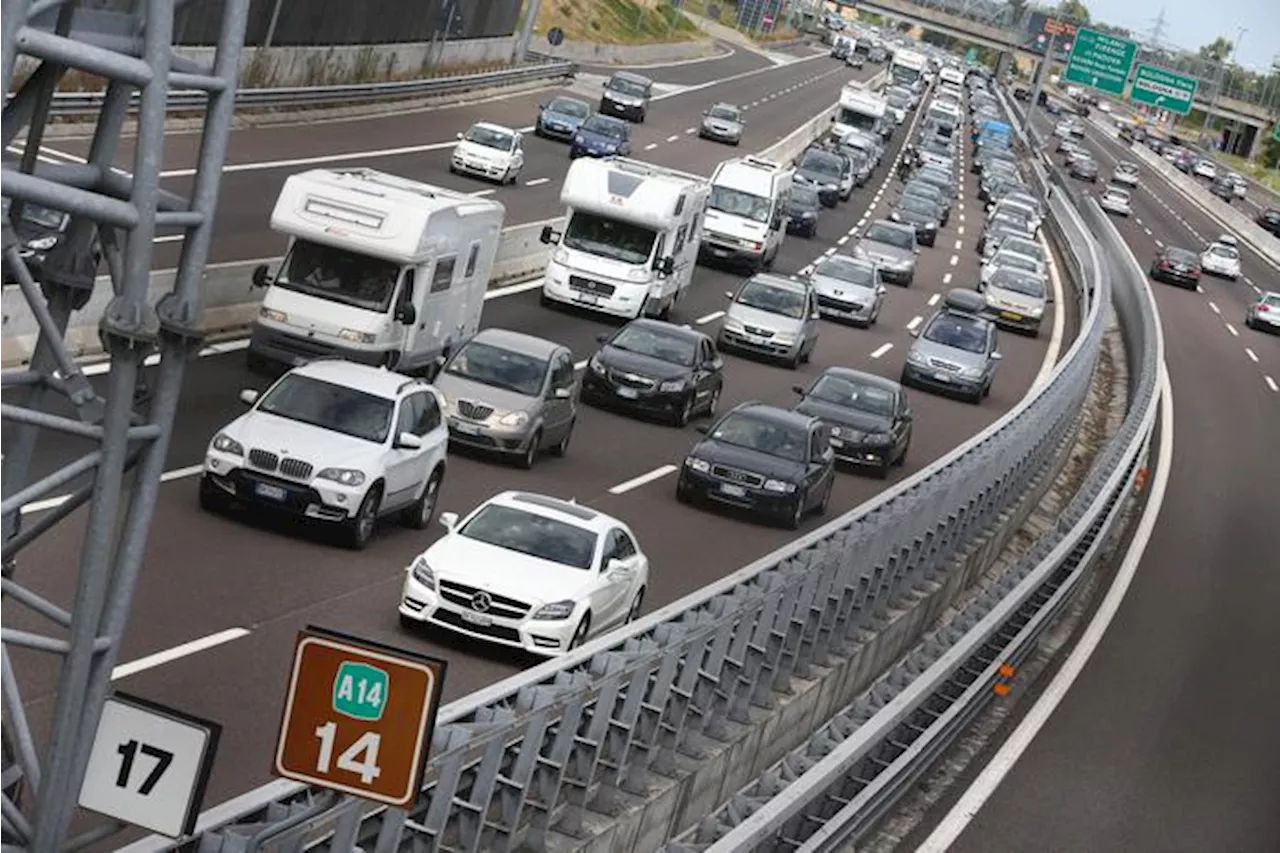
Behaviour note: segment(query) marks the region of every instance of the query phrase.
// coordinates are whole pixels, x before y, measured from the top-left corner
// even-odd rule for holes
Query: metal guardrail
[[[482,88],[569,77],[576,72],[578,64],[563,60],[548,59],[513,68],[444,77],[375,83],[345,84],[309,87],[243,88],[236,93],[236,109],[291,108],[359,104],[465,92]],[[59,92],[53,97],[53,114],[59,116],[96,114],[102,107],[105,92]],[[177,90],[169,92],[168,112],[200,111],[206,107],[209,97],[208,93],[192,90]],[[139,97],[135,94],[130,109],[136,109]]]

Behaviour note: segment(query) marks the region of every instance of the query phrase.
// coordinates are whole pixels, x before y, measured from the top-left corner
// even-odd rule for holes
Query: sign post
[[[1122,97],[1137,50],[1137,43],[1082,27],[1078,31],[1074,40],[1063,77],[1066,81],[1090,87],[1117,97]]]
[[[298,633],[275,759],[275,772],[281,776],[397,807],[408,807],[418,795],[446,669],[445,661],[335,632],[311,627]]]
[[[1142,63],[1136,66],[1135,74],[1129,97],[1133,102],[1147,105],[1185,115],[1189,114],[1192,108],[1199,81],[1194,78]]]

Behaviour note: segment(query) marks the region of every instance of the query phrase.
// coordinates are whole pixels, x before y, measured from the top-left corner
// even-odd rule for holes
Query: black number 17
[[[156,759],[156,764],[137,790],[139,794],[148,795],[160,780],[172,762],[175,753],[146,744],[140,744],[135,740],[131,740],[118,746],[118,751],[122,757],[121,766],[116,781],[118,787],[127,787],[136,755],[140,750],[143,755]]]

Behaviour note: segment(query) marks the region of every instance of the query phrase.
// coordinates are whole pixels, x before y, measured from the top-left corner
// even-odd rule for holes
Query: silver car
[[[745,122],[740,107],[725,103],[717,103],[704,113],[699,132],[700,137],[728,143],[736,146],[740,144],[745,126]]]
[[[819,313],[826,317],[851,321],[867,328],[875,323],[880,312],[886,289],[881,282],[878,268],[871,262],[840,254],[836,254],[820,261],[809,279],[816,294]]]
[[[997,335],[995,323],[983,315],[986,309],[986,301],[982,296],[971,291],[955,289],[948,293],[943,309],[936,313],[922,329],[909,332],[916,339],[909,350],[901,377],[902,386],[961,395],[976,404],[989,394],[1001,355],[997,350]]]
[[[818,340],[820,316],[814,291],[808,282],[775,274],[761,273],[749,278],[736,295],[726,291],[726,296],[732,300],[725,314],[717,342],[720,350],[739,350],[782,360],[792,369],[809,360]]]
[[[868,228],[865,234],[853,248],[854,257],[876,264],[883,280],[908,286],[913,282],[919,251],[914,227],[893,222],[889,220],[875,220]]]
[[[572,353],[562,345],[518,332],[491,327],[471,338],[443,364],[434,385],[447,398],[445,411],[451,443],[514,458],[522,468],[531,468],[542,449],[561,456],[567,451],[576,417],[576,375]]]
[[[1261,295],[1257,301],[1249,306],[1246,316],[1245,323],[1250,328],[1261,331],[1280,332],[1280,292],[1268,292]]]
[[[1038,335],[1048,304],[1053,301],[1044,277],[1031,272],[1006,267],[996,271],[983,289],[987,305],[987,313],[999,326],[1012,328]]]
[[[1127,217],[1132,213],[1130,193],[1126,190],[1112,186],[1105,189],[1101,195],[1099,202],[1100,207],[1108,212]]]

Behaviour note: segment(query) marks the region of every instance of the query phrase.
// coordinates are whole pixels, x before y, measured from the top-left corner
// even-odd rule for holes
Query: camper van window
[[[677,257],[681,256],[686,243],[688,229],[688,225],[682,225],[677,232],[673,251],[673,255]]]
[[[464,275],[464,279],[469,279],[474,276],[477,267],[480,244],[479,242],[473,242],[470,247]]]
[[[258,410],[280,417],[323,428],[376,443],[382,443],[387,437],[392,421],[394,401],[346,386],[334,384],[300,374],[293,373],[282,378],[262,399]]]
[[[771,204],[771,199],[722,186],[713,185],[711,191],[708,205],[710,209],[734,216],[742,217],[763,223],[768,221]]]
[[[574,211],[562,239],[562,246],[630,264],[642,264],[650,258],[657,235],[653,229],[581,211]]]
[[[401,270],[395,263],[297,238],[293,243],[283,267],[284,273],[274,282],[278,286],[326,299],[376,311],[385,311],[390,304]]]
[[[442,292],[449,289],[452,280],[456,262],[456,256],[437,258],[433,274],[430,292],[435,293]]]
[[[487,344],[472,341],[464,346],[450,362],[446,369],[446,373],[526,396],[536,396],[541,394],[548,367],[547,361],[522,353]]]
[[[842,107],[840,113],[838,120],[838,124],[856,129],[869,131],[875,129],[877,121],[876,117],[851,108]]]
[[[472,126],[465,135],[465,141],[503,151],[510,151],[513,146],[515,137],[508,131],[494,127],[477,124]]]

